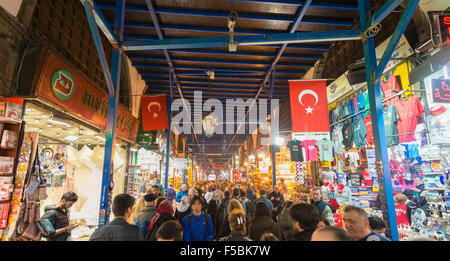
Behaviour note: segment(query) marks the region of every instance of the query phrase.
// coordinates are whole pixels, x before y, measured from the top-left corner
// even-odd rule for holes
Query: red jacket
[[[397,225],[399,226],[403,224],[404,225],[410,225],[407,214],[407,208],[406,204],[403,204],[395,206],[395,210],[397,219]]]

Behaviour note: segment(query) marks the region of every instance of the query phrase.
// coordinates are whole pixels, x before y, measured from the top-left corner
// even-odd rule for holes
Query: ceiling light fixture
[[[236,43],[234,41],[234,29],[235,25],[238,15],[236,11],[233,11],[229,13],[228,24],[230,38],[229,47],[229,52],[235,52],[237,49]]]
[[[71,125],[65,122],[52,119],[48,119],[48,122],[56,124],[63,125],[69,127],[71,127]]]

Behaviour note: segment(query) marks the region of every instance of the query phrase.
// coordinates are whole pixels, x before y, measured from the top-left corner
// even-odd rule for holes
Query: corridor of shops
[[[117,0],[2,0],[0,4],[0,192],[0,241],[448,241],[450,237],[450,46],[450,10],[448,1],[340,0],[211,0],[207,1]]]

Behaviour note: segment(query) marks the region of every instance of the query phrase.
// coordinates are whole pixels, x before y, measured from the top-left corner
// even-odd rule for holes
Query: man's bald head
[[[351,235],[345,230],[339,227],[333,226],[324,226],[315,230],[315,231],[312,235],[311,241],[355,241]]]

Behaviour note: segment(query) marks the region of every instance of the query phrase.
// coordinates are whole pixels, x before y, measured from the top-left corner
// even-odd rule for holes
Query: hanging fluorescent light
[[[74,141],[78,139],[78,138],[79,137],[75,136],[69,135],[71,136],[67,136],[67,137],[63,139],[70,141]]]
[[[60,121],[51,119],[48,119],[48,122],[61,125],[64,125],[68,127],[71,127],[71,125],[65,122]]]
[[[96,135],[95,137],[103,141],[107,140],[106,139],[100,136]]]

